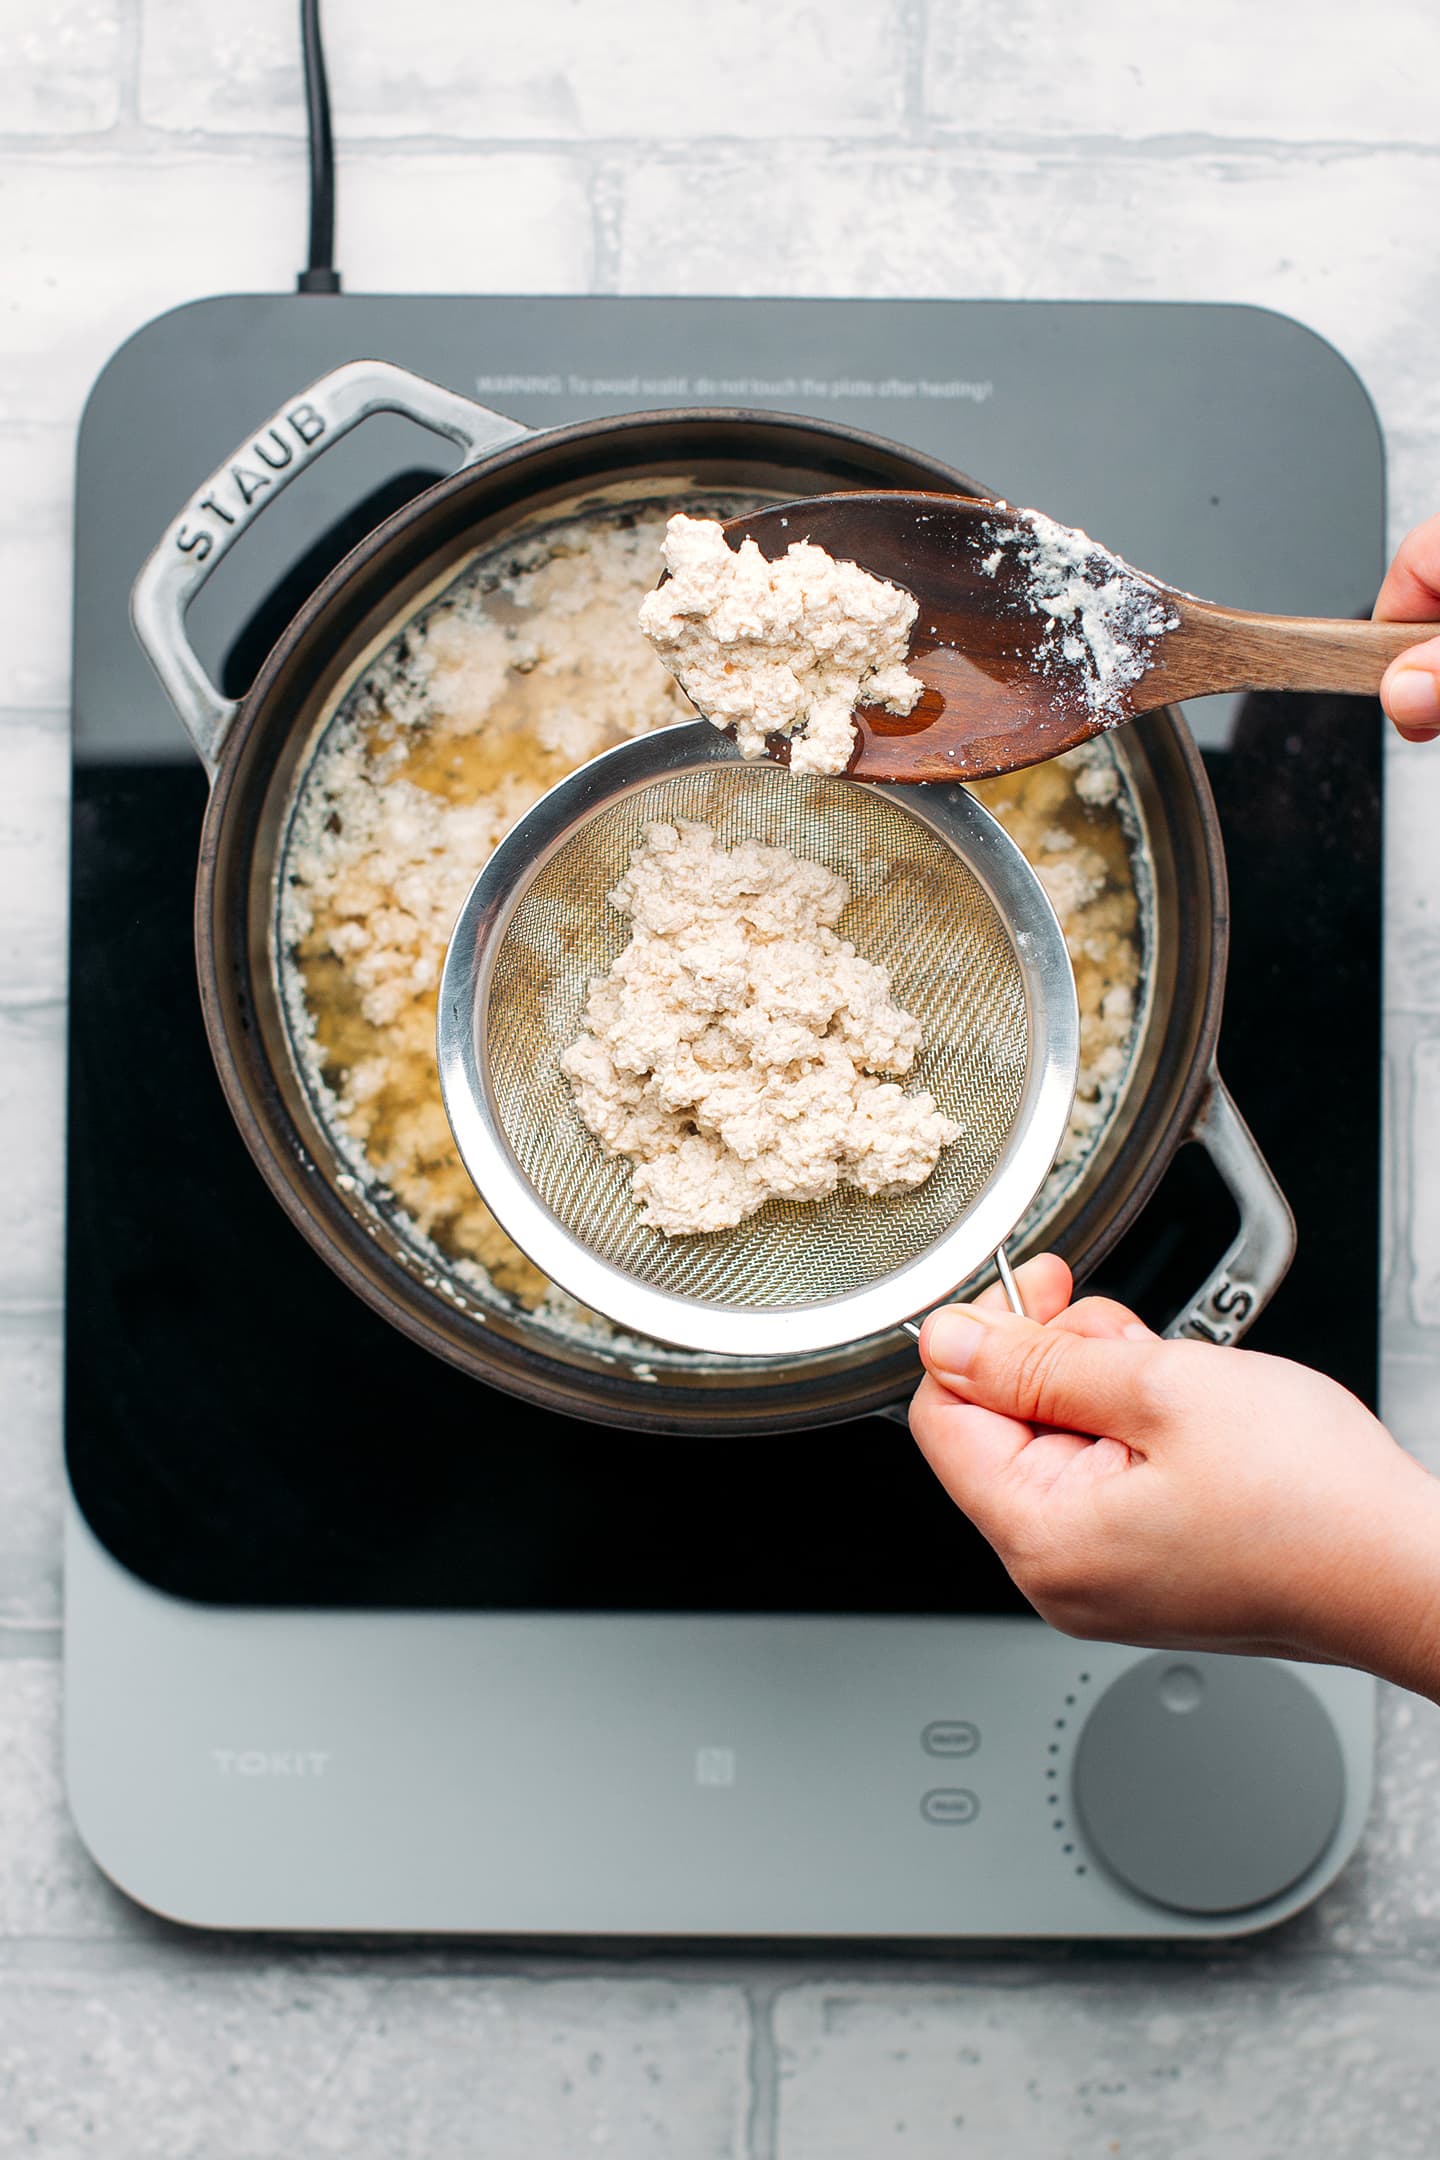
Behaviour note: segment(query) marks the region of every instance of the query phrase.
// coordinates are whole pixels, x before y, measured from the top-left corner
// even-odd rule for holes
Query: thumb
[[[1416,740],[1428,740],[1440,731],[1440,638],[1433,638],[1410,648],[1389,665],[1381,682],[1380,695],[1385,710],[1402,734]]]
[[[1136,1322],[1136,1338],[1101,1338],[1077,1334],[1059,1326],[1044,1327],[1009,1313],[985,1313],[955,1305],[930,1314],[921,1333],[921,1355],[938,1384],[967,1401],[1032,1424],[1088,1434],[1138,1439],[1157,1418],[1153,1379],[1156,1355],[1163,1346]]]

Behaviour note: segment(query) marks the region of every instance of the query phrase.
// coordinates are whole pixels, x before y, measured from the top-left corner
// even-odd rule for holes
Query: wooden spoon
[[[979,778],[1033,765],[1157,706],[1210,693],[1255,690],[1327,691],[1375,695],[1388,662],[1416,643],[1440,633],[1440,625],[1296,618],[1240,611],[1209,603],[1148,577],[1075,532],[999,502],[928,493],[860,492],[810,498],[763,509],[724,526],[732,547],[751,536],[768,560],[802,539],[911,592],[920,605],[906,663],[926,688],[910,716],[864,705],[856,713],[857,744],[846,771],[868,780],[914,782]],[[1079,576],[1093,590],[1118,576],[1123,582],[1107,626],[1104,601],[1083,602],[1095,633],[1093,645],[1038,600],[1033,564],[1039,534],[1086,551]],[[1108,627],[1128,643],[1131,656],[1105,667]],[[1126,621],[1150,624],[1154,632],[1127,636]],[[788,740],[772,737],[773,755],[788,760]],[[1041,564],[1041,585],[1064,583]]]

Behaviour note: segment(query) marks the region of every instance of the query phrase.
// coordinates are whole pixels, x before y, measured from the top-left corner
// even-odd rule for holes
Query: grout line
[[[22,1662],[58,1661],[62,1654],[62,1626],[58,1620],[32,1620],[10,1619],[0,1616],[0,1664]]]
[[[909,132],[916,140],[928,133],[925,97],[925,71],[928,37],[928,17],[927,0],[900,0],[900,37],[902,56],[902,108]]]
[[[747,2160],[777,2160],[779,2129],[778,2121],[779,2077],[773,2022],[774,2004],[783,1982],[749,1984],[745,1989],[749,2030],[746,2070],[747,2102],[743,2149]]]
[[[69,726],[70,712],[68,706],[57,702],[48,706],[10,707],[0,706],[0,735],[25,732],[36,735],[50,744],[63,763]],[[13,803],[13,775],[7,775],[7,788]]]
[[[68,996],[63,986],[58,990],[52,985],[27,982],[6,983],[0,974],[0,1031],[20,1041],[54,1046],[61,1033],[60,1023],[65,1020],[68,1010]],[[62,966],[61,939],[57,936],[55,957],[57,970]]]
[[[116,132],[130,137],[140,132],[140,76],[143,40],[143,21],[141,0],[124,0],[119,13],[120,27],[118,62],[119,121]]]
[[[588,177],[586,190],[591,212],[591,292],[613,295],[619,292],[623,260],[623,240],[625,197],[624,175],[616,163],[607,157],[593,160]]]
[[[1048,165],[1110,158],[1122,161],[1251,159],[1287,163],[1378,158],[1440,160],[1440,140],[1319,138],[1294,141],[1193,132],[1144,136],[965,129],[930,120],[910,130],[792,133],[785,138],[785,149],[810,158],[820,149],[836,163],[853,163],[857,157],[934,154],[984,158],[1010,156],[1041,159]],[[748,155],[769,169],[778,162],[774,136],[709,134],[674,136],[474,136],[445,133],[382,135],[337,133],[336,151],[353,156],[428,155],[610,157],[681,163],[728,155]],[[227,131],[169,128],[139,121],[87,134],[0,133],[0,155],[77,162],[132,161],[136,152],[162,156],[251,156],[280,149],[303,157],[303,131],[264,126]]]

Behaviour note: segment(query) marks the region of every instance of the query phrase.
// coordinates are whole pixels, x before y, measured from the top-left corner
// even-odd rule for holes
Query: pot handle
[[[1294,1257],[1297,1242],[1294,1217],[1284,1195],[1218,1071],[1212,1065],[1209,1086],[1188,1137],[1205,1148],[1241,1214],[1238,1232],[1216,1267],[1166,1327],[1166,1337],[1187,1337],[1222,1345],[1236,1344],[1279,1287]]]
[[[395,412],[459,444],[463,466],[532,431],[524,425],[390,362],[358,359],[331,370],[285,404],[205,482],[166,531],[140,571],[131,593],[131,619],[139,640],[211,777],[239,702],[224,696],[206,673],[184,630],[185,609],[218,563],[279,492],[344,435],[374,413]]]

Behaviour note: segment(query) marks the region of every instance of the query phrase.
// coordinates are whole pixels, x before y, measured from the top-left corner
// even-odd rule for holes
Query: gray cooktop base
[[[1339,1870],[1360,1836],[1371,1788],[1373,1683],[1353,1672],[1165,1656],[1069,1641],[1032,1619],[266,1610],[183,1602],[127,1573],[72,1504],[67,1535],[67,1768],[75,1819],[98,1862],[136,1899],[180,1921],[233,1928],[714,1937],[1218,1936],[1266,1926],[1309,1902]],[[286,298],[207,301],[150,324],[106,368],[81,430],[77,547],[77,744],[93,757],[175,759],[178,733],[138,652],[108,629],[145,551],[188,491],[267,411],[328,366],[366,352],[396,359],[538,426],[588,413],[704,400],[818,411],[940,451],[980,478],[1082,523],[1178,584],[1242,605],[1342,614],[1366,605],[1379,569],[1384,497],[1374,413],[1339,356],[1296,325],[1258,310],[1037,304]],[[291,553],[409,454],[381,428],[348,467],[322,467],[275,509],[271,547]],[[1145,1806],[1166,1809],[1179,1862],[1129,1852],[1124,1792],[1086,1771],[1082,1738],[1100,1703],[1108,1762],[1127,1760]],[[241,547],[225,607],[248,619],[280,559]],[[1303,1774],[1313,1803],[1292,1821],[1284,1788]],[[1343,539],[1323,530],[1336,497],[1351,510]],[[196,635],[224,642],[207,593]],[[1219,706],[1194,716],[1202,739],[1226,726]]]

